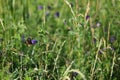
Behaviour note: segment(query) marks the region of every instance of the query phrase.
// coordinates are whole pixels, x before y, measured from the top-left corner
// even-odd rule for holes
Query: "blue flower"
[[[88,14],[86,17],[86,20],[89,20],[90,16]]]
[[[33,45],[37,43],[38,41],[34,39],[30,38],[26,38],[28,39],[24,42],[28,45]]]
[[[38,10],[42,10],[43,8],[42,4],[41,6],[40,4],[38,7]]]
[[[60,15],[59,11],[58,13],[57,11],[55,14],[55,17],[59,17]]]
[[[38,41],[33,39],[31,42],[32,44],[36,44]]]

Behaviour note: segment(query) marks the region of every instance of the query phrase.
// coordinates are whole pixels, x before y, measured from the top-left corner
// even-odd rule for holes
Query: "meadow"
[[[120,0],[0,0],[0,80],[120,80],[120,22]]]

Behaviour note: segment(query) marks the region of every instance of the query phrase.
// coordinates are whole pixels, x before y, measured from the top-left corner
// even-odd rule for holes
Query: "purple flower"
[[[32,44],[36,44],[38,41],[33,39],[31,42]]]
[[[28,39],[24,42],[28,45],[33,45],[37,43],[38,41],[34,39],[30,38],[26,38]]]
[[[55,14],[55,17],[59,17],[60,15],[59,11],[58,13],[57,11]]]
[[[42,10],[43,8],[42,4],[41,6],[40,4],[38,7],[38,10]]]
[[[29,37],[28,37],[26,40],[24,35],[21,35],[21,40],[24,44],[25,43],[29,45],[36,44],[38,41]]]
[[[89,20],[90,16],[88,14],[86,17],[86,20]]]

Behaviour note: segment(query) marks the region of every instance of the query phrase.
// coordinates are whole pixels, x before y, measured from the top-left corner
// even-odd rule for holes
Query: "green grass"
[[[0,80],[119,80],[120,68],[120,31],[119,27],[120,23],[120,1],[118,0],[78,0],[0,0]],[[24,36],[26,41],[30,37],[38,41],[35,45],[27,45],[23,40],[22,36]],[[38,9],[39,6],[42,6],[42,9]],[[56,16],[56,12],[60,13]],[[87,20],[86,16],[89,16]]]

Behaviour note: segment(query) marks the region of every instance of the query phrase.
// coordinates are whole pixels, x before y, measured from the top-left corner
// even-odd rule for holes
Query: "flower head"
[[[29,45],[33,45],[37,43],[38,41],[34,39],[30,38],[26,38],[28,39],[24,42]]]
[[[36,44],[38,41],[34,39],[31,41],[32,44]]]
[[[59,11],[58,13],[57,11],[55,14],[55,17],[59,17],[60,15]]]
[[[38,7],[38,10],[42,10],[43,8],[42,4],[41,6],[40,4]]]
[[[86,17],[86,20],[89,20],[90,16],[88,14]]]

